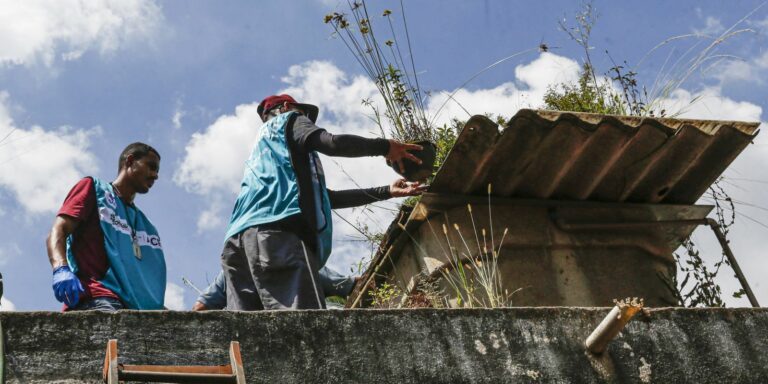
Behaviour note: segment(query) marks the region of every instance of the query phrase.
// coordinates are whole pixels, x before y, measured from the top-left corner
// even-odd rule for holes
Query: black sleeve
[[[356,207],[391,198],[390,190],[389,186],[378,187],[363,189],[355,189],[338,191],[328,190],[328,192],[330,203],[332,209],[338,209]]]
[[[293,138],[300,148],[307,152],[316,151],[329,156],[348,157],[379,156],[385,156],[389,150],[389,141],[382,138],[367,138],[359,136],[346,134],[338,135],[334,135],[319,127],[314,124],[306,116],[299,116],[295,121],[293,128]]]
[[[304,152],[309,152],[306,148],[308,138],[315,132],[323,131],[325,130],[317,126],[305,116],[300,115],[296,117],[292,126],[292,130],[289,134],[296,145],[296,148]]]

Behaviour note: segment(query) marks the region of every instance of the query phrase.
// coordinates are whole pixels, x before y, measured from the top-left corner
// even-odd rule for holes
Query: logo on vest
[[[144,246],[148,246],[157,249],[162,249],[162,246],[160,238],[158,235],[151,235],[142,231],[137,233],[137,238],[140,245]]]
[[[106,191],[105,195],[105,199],[108,205],[112,207],[112,208],[116,208],[116,203],[114,195],[109,191]]]

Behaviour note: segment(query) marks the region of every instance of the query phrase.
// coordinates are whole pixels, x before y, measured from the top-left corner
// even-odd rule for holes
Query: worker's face
[[[138,159],[132,159],[130,155],[126,160],[127,174],[137,193],[147,193],[157,179],[159,174],[160,159],[155,153],[150,151],[148,154]]]

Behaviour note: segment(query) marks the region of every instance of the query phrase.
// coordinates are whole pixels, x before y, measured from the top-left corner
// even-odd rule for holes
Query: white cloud
[[[175,129],[180,129],[182,125],[182,118],[186,115],[186,111],[184,111],[183,107],[183,103],[181,99],[177,99],[172,117],[172,124]]]
[[[748,20],[746,21],[748,25],[758,27],[756,28],[763,29],[768,29],[768,17],[767,17],[760,20]],[[758,31],[761,32],[763,31]]]
[[[727,61],[716,65],[709,70],[711,76],[719,80],[723,84],[728,82],[741,81],[748,81],[763,82],[758,76],[757,69],[752,63],[740,60],[729,60]]]
[[[320,109],[318,123],[324,127],[334,127],[333,132],[358,133],[378,130],[367,116],[371,111],[366,107],[361,105],[362,100],[369,99],[379,104],[380,100],[375,84],[366,77],[360,76],[355,76],[351,78],[332,63],[325,61],[311,61],[300,65],[294,65],[289,68],[288,75],[280,79],[289,86],[277,93],[289,93],[297,100],[318,105]]]
[[[536,108],[542,105],[544,94],[550,86],[562,83],[569,83],[577,81],[580,67],[577,62],[568,58],[545,52],[528,64],[520,65],[515,68],[515,82],[507,82],[493,88],[472,91],[465,89],[456,90],[452,101],[444,102],[449,96],[445,93],[436,94],[429,102],[428,113],[433,116],[440,111],[436,121],[438,125],[449,122],[453,118],[466,119],[470,117],[467,112],[472,115],[488,113],[510,117],[521,108]],[[446,103],[441,111],[439,107]]]
[[[723,32],[725,28],[722,23],[719,19],[712,16],[708,16],[705,20],[705,26],[702,28],[693,28],[694,33],[707,36],[718,35]]]
[[[161,8],[151,0],[123,0],[119,1],[97,0],[90,1],[70,0],[26,0],[24,1],[3,1],[0,16],[0,55],[0,65],[29,65],[41,62],[50,67],[58,58],[64,61],[77,59],[89,50],[97,50],[103,54],[113,52],[126,43],[130,41],[149,37],[163,19]]]
[[[766,52],[765,52],[754,61],[758,68],[763,69],[768,69],[768,51]]]
[[[16,311],[16,307],[15,304],[5,297],[0,298],[0,312],[7,312]]]
[[[171,283],[167,283],[165,294],[164,302],[164,306],[171,310],[183,311],[188,309],[184,302],[184,290],[181,286]]]
[[[525,84],[530,88],[529,91],[540,97],[535,98],[536,102],[541,102],[545,91],[551,85],[562,83],[568,83],[577,81],[580,65],[574,60],[561,56],[546,52],[544,52],[535,60],[529,64],[516,67],[515,71],[515,75],[517,79]]]
[[[202,211],[198,217],[197,226],[198,231],[201,232],[211,230],[223,229],[226,222],[221,210],[226,206],[222,201],[222,194],[216,194],[210,198],[209,206]]]
[[[756,122],[760,121],[762,109],[759,105],[744,101],[736,101],[722,95],[720,88],[714,87],[709,87],[695,94],[683,89],[678,89],[672,92],[669,97],[660,101],[661,108],[666,110],[668,115],[672,115],[681,112],[677,117],[686,118],[721,120],[752,121]]]
[[[234,115],[225,115],[220,117],[202,133],[193,134],[185,149],[186,153],[179,168],[174,175],[173,179],[176,184],[184,187],[187,191],[203,195],[207,195],[222,191],[236,192],[239,188],[239,183],[242,177],[245,161],[249,155],[255,139],[256,130],[262,123],[256,111],[258,103],[237,106]]]
[[[743,81],[761,85],[765,83],[764,77],[768,74],[768,52],[752,58],[744,59],[728,58],[717,63],[706,69],[707,75],[711,77],[719,80],[721,85],[733,82]]]
[[[25,128],[14,125],[9,112],[9,95],[0,91],[0,138],[6,137],[0,144],[2,149],[0,153],[0,187],[10,191],[26,211],[33,214],[40,213],[55,212],[59,207],[66,193],[80,177],[93,173],[97,170],[96,159],[88,150],[91,136],[100,134],[100,128],[85,130],[64,126],[49,131],[39,126]]]

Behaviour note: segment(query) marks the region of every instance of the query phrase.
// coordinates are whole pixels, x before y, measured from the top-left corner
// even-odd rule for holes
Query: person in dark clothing
[[[192,308],[193,311],[219,310],[226,308],[226,283],[223,271],[220,271],[215,278],[205,290],[198,297]],[[352,291],[356,282],[359,277],[347,276],[342,275],[325,266],[319,270],[319,282],[326,297],[335,296],[346,298]]]
[[[334,191],[326,188],[324,175],[318,154],[344,157],[385,156],[391,163],[402,164],[404,159],[420,162],[409,150],[421,150],[420,146],[380,138],[371,139],[353,135],[334,135],[315,125],[319,109],[315,105],[297,103],[289,94],[266,97],[257,108],[264,123],[259,129],[256,143],[246,164],[240,192],[232,213],[221,258],[226,283],[227,308],[233,310],[288,309],[310,309],[325,308],[322,290],[319,283],[318,270],[326,263],[331,251],[332,222],[331,209],[354,207],[394,197],[420,195],[426,187],[417,182],[411,184],[400,178],[388,186],[374,188]]]

